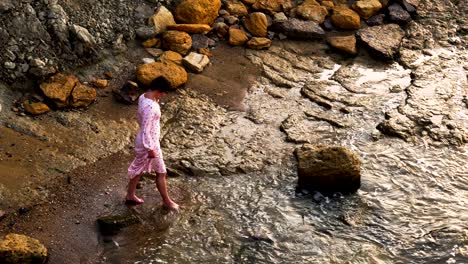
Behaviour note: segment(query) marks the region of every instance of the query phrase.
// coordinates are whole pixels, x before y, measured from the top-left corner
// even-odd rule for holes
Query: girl
[[[160,77],[153,82],[150,89],[139,97],[138,106],[138,123],[140,128],[135,141],[135,158],[128,169],[128,174],[130,179],[128,187],[128,191],[126,197],[126,202],[141,204],[145,201],[136,196],[136,187],[141,175],[146,172],[156,171],[156,182],[157,188],[161,195],[163,202],[163,206],[169,209],[178,210],[179,206],[169,196],[166,185],[166,170],[160,146],[160,118],[161,114],[160,110],[159,101],[165,94],[171,90],[169,83],[164,78]]]

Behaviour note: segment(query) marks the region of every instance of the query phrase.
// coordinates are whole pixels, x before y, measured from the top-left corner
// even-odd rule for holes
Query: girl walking
[[[159,100],[171,90],[169,83],[163,78],[158,78],[152,84],[150,89],[139,97],[138,104],[138,111],[137,116],[140,129],[135,140],[135,158],[128,169],[128,175],[130,179],[126,198],[126,202],[141,204],[145,201],[136,196],[136,187],[142,174],[156,172],[156,182],[157,188],[161,195],[164,207],[168,209],[178,210],[179,206],[169,196],[166,183],[166,170],[160,145],[160,121],[161,113],[159,104]]]

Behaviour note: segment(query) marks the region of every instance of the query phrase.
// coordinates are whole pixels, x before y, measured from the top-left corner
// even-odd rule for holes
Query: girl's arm
[[[142,122],[142,142],[145,148],[149,151],[149,155],[151,156],[150,152],[151,152],[156,148],[157,144],[158,143],[154,137],[155,132],[154,129],[154,123],[156,111],[153,107],[147,107],[143,113]]]

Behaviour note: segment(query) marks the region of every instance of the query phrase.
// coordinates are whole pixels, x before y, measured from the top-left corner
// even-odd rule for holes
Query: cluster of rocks
[[[92,87],[79,81],[77,76],[69,74],[57,73],[39,85],[40,93],[26,95],[18,100],[12,110],[21,114],[23,111],[29,114],[36,115],[47,113],[52,109],[75,108],[79,108],[86,107],[93,103],[96,99],[97,93],[96,89],[105,89],[108,85],[108,79],[99,79],[93,82]]]

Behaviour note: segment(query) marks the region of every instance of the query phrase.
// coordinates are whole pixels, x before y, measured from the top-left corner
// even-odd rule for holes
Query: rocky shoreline
[[[218,45],[211,58],[212,65],[205,68],[201,74],[188,72],[186,89],[180,89],[164,105],[162,146],[172,175],[215,177],[257,173],[270,170],[290,159],[294,149],[305,143],[326,144],[334,139],[344,140],[353,137],[361,137],[371,142],[392,142],[394,136],[415,143],[422,143],[429,147],[464,147],[468,140],[466,63],[468,55],[463,46],[466,41],[464,18],[453,3],[430,3],[421,0],[417,21],[409,22],[393,55],[398,54],[395,61],[382,62],[373,60],[366,49],[356,49],[355,58],[336,53],[326,42],[318,40],[300,41],[282,40],[273,42],[268,51]],[[108,86],[96,92],[97,103],[83,109],[68,108],[33,117],[12,110],[20,92],[5,85],[0,91],[1,151],[0,166],[18,181],[11,183],[3,176],[0,185],[0,221],[4,231],[17,229],[40,235],[56,254],[63,258],[67,251],[60,252],[60,247],[66,245],[66,241],[60,240],[57,245],[46,235],[55,228],[44,223],[44,230],[36,230],[30,216],[45,219],[44,211],[61,206],[56,198],[69,192],[77,199],[67,210],[71,215],[74,205],[86,210],[80,199],[80,194],[73,190],[74,178],[70,178],[70,171],[78,171],[104,159],[109,166],[116,160],[124,161],[111,154],[126,155],[132,151],[128,148],[136,129],[131,106],[116,104],[110,95],[113,90],[119,91],[134,75],[143,58],[148,58],[147,47],[139,47],[103,60],[93,66],[79,68],[75,71],[79,79],[97,85],[97,76],[108,79]],[[111,193],[112,201],[100,202],[100,210],[109,211],[118,207],[120,191],[124,186],[123,172],[113,171],[116,175],[106,173],[100,187],[119,181],[110,189],[101,191]],[[63,220],[58,212],[53,218],[66,227],[62,234],[74,229],[75,221],[88,224],[79,230],[94,236],[94,230],[87,228],[94,224],[96,210],[92,216],[78,220]],[[98,178],[103,168],[95,168],[76,177],[85,183],[76,185],[87,193],[93,192],[86,173]],[[155,63],[184,65],[181,56],[165,50],[165,62],[151,62],[143,65],[151,65]],[[137,25],[131,24],[134,29],[145,23],[148,16],[153,15],[154,4],[135,2],[148,7]],[[376,39],[365,27],[359,34],[361,38]],[[236,34],[243,28],[235,27],[227,31]],[[148,85],[159,76],[157,72],[147,81]],[[236,20],[226,14],[222,21]],[[186,192],[177,190],[180,197],[187,197]],[[110,69],[113,73],[112,77],[104,76]],[[47,6],[57,1],[44,1]],[[11,82],[11,76],[1,80]],[[252,82],[261,72],[263,76]],[[7,11],[18,10],[11,6]]]

